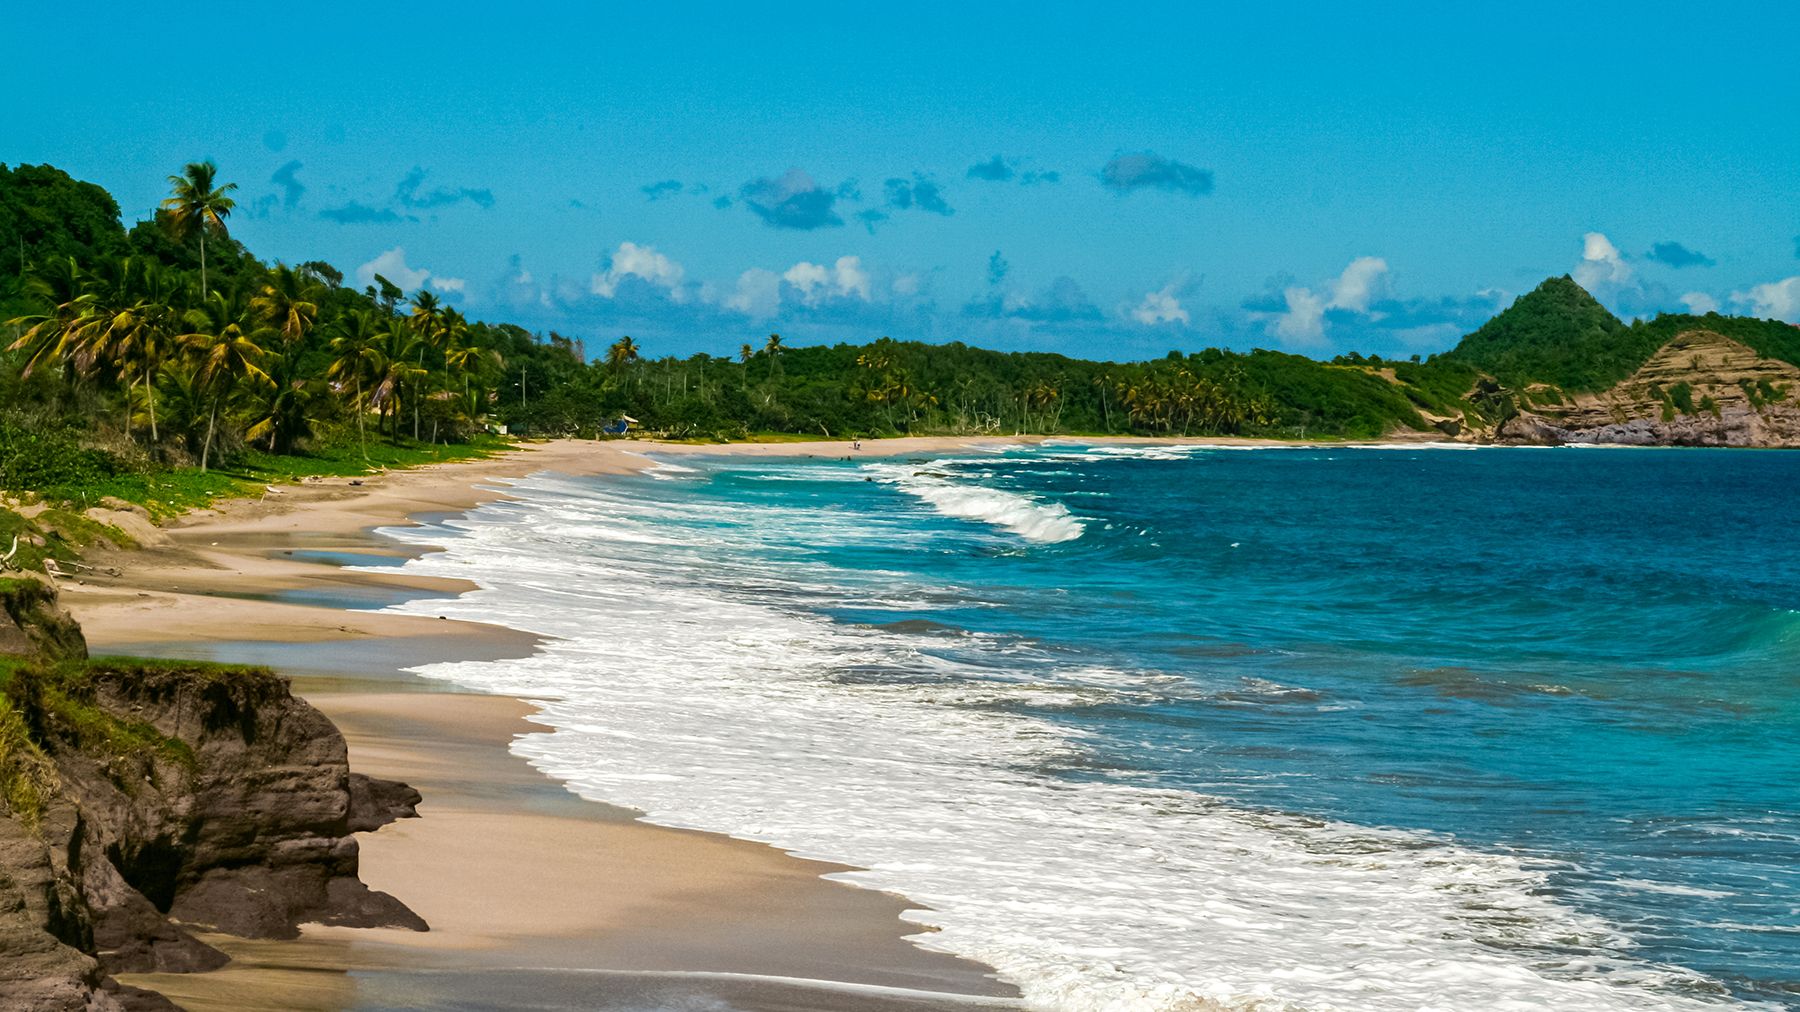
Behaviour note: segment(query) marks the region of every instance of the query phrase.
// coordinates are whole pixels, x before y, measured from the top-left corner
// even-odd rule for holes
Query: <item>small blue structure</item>
[[[637,420],[627,415],[622,415],[612,422],[602,427],[601,432],[606,435],[624,435],[629,431],[630,425],[636,423]]]

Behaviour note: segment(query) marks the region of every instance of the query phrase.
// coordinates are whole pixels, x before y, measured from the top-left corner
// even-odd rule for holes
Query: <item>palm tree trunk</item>
[[[367,406],[363,398],[360,375],[356,377],[357,399],[357,419],[361,452],[366,462],[368,461],[366,446],[365,419]]]
[[[201,469],[203,473],[207,471],[210,451],[210,444],[213,437],[217,411],[218,401],[215,396],[209,416],[208,428],[203,446]]]
[[[202,277],[203,300],[207,298],[209,294],[207,284],[206,260],[205,245],[205,230],[203,226],[199,231],[201,271]]]
[[[153,448],[159,441],[155,408],[155,392],[149,367],[146,365],[144,372],[148,400],[149,416]]]
[[[128,380],[127,392],[124,402],[124,430],[128,443],[131,439],[131,417],[132,413],[130,399],[135,387],[135,378],[131,376]]]
[[[419,438],[419,420],[420,406],[418,401],[419,397],[419,390],[415,388],[413,437],[416,443]],[[423,347],[421,346],[418,357],[418,366],[423,374]],[[421,389],[424,385],[422,380],[417,384]]]

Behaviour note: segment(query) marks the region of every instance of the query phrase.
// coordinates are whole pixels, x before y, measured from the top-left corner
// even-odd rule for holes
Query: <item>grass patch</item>
[[[33,740],[25,720],[7,697],[0,694],[0,803],[29,829],[36,829],[45,807],[60,785],[54,767]]]
[[[136,793],[145,775],[153,775],[155,759],[192,771],[197,765],[197,756],[185,741],[164,734],[148,723],[120,717],[97,705],[93,674],[108,669],[91,662],[72,661],[56,664],[34,663],[13,667],[0,687],[0,696],[24,728],[25,740],[41,757],[68,748],[97,761],[117,787],[129,794]]]
[[[247,449],[227,464],[203,472],[196,468],[151,468],[143,470],[84,471],[81,481],[66,480],[36,488],[20,487],[35,492],[44,501],[65,505],[76,512],[99,504],[103,498],[113,497],[144,507],[154,519],[163,519],[208,506],[221,499],[259,495],[267,485],[291,483],[314,477],[359,477],[375,471],[483,458],[511,447],[509,442],[499,437],[482,435],[467,443],[449,445],[400,442],[370,442],[366,457],[358,444],[336,444],[300,453],[280,455]]]

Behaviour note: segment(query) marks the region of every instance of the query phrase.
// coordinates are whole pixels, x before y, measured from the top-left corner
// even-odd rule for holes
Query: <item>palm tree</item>
[[[33,269],[24,279],[23,292],[28,300],[41,308],[42,312],[19,316],[8,321],[9,325],[24,328],[7,350],[27,353],[20,377],[29,378],[38,368],[60,363],[67,370],[72,368],[64,353],[68,348],[72,332],[85,309],[84,301],[86,276],[73,257],[54,259]]]
[[[281,356],[268,374],[255,379],[250,385],[251,423],[244,434],[247,441],[266,438],[270,453],[289,453],[297,441],[310,435],[314,418],[312,411],[316,390],[313,384],[296,375],[291,365],[291,356]]]
[[[181,317],[175,308],[175,291],[181,281],[173,272],[148,259],[143,259],[136,270],[133,298],[114,315],[109,327],[115,339],[114,351],[122,371],[130,375],[128,390],[140,380],[145,391],[150,431],[150,444],[154,449],[160,442],[156,405],[156,385],[163,361],[176,344],[178,335],[184,329]]]
[[[376,377],[371,396],[373,404],[387,421],[390,434],[397,439],[402,409],[412,384],[425,373],[423,368],[413,365],[411,361],[416,354],[422,356],[422,342],[407,318],[389,318],[378,337],[378,347],[382,354],[382,369]]]
[[[763,353],[770,357],[770,376],[780,375],[780,356],[784,350],[780,334],[771,333],[764,347]]]
[[[623,336],[609,347],[606,359],[609,369],[616,373],[639,361],[641,356],[639,347],[630,336]]]
[[[241,380],[248,378],[268,378],[261,364],[267,353],[258,342],[253,318],[222,293],[215,293],[199,308],[189,311],[185,318],[192,330],[177,339],[194,355],[197,382],[210,394],[208,427],[202,450],[201,471],[207,470],[219,408]]]
[[[167,177],[173,192],[161,205],[177,238],[184,241],[190,236],[198,234],[200,250],[202,299],[209,295],[206,277],[206,236],[209,231],[228,238],[225,220],[232,212],[236,202],[226,194],[237,189],[237,183],[215,186],[217,166],[209,160],[186,165],[182,174]]]
[[[442,314],[445,310],[437,296],[423,288],[412,297],[411,317],[420,325],[421,334],[429,338],[438,325]]]
[[[441,305],[439,298],[429,291],[421,289],[412,298],[411,318],[414,323],[417,340],[417,357],[414,383],[423,383],[430,374],[424,363],[426,350],[442,351],[447,337],[447,329],[444,322],[445,314],[453,311]],[[422,391],[416,391],[413,400],[413,439],[418,440],[420,433],[420,408],[425,396]]]
[[[742,385],[747,390],[748,384],[748,365],[756,353],[750,343],[745,343],[740,346],[739,355]]]
[[[327,378],[338,383],[349,382],[356,393],[353,405],[363,457],[367,460],[365,422],[368,406],[365,400],[365,389],[387,369],[380,347],[381,327],[375,312],[367,309],[355,309],[337,320],[337,332],[330,342],[333,360],[327,371]]]
[[[453,308],[443,313],[442,324],[445,342],[444,357],[447,373],[460,373],[464,381],[464,400],[469,417],[474,418],[481,413],[472,391],[472,379],[482,366],[491,365],[498,369],[503,366],[499,350],[484,347],[479,343],[471,341],[467,320]]]
[[[280,334],[288,349],[297,348],[315,324],[319,311],[318,303],[325,291],[312,274],[279,263],[251,302],[251,306],[259,313],[266,324]]]

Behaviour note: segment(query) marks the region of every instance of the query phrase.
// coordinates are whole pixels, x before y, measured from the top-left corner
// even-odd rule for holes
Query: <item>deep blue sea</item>
[[[656,822],[730,833],[866,869],[843,877],[916,900],[921,944],[988,961],[1040,1007],[1083,1009],[1648,1009],[1800,1005],[1800,453],[1698,450],[1096,447],[1071,444],[883,459],[670,458],[642,477],[521,480],[512,500],[397,535],[446,547],[408,568],[477,580],[483,591],[406,607],[506,623],[554,637],[535,658],[431,667],[427,675],[543,701],[553,732],[523,738],[515,749],[583,795],[638,807]]]

